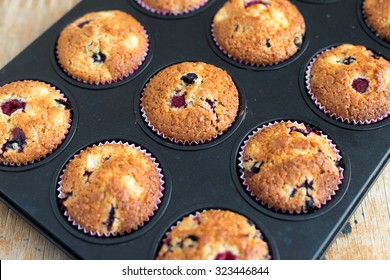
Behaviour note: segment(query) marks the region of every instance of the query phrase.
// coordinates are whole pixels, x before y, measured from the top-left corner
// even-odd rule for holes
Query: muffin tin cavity
[[[380,36],[370,25],[365,14],[364,10],[364,6],[365,0],[358,0],[357,3],[357,17],[361,26],[369,36],[377,42],[390,49],[390,41]]]
[[[75,77],[64,69],[59,63],[58,52],[58,43],[59,35],[64,28],[84,15],[85,14],[80,14],[62,26],[62,28],[58,35],[53,42],[53,46],[50,55],[52,65],[58,75],[62,78],[67,82],[79,87],[87,89],[96,90],[103,90],[117,87],[125,84],[133,80],[139,75],[147,68],[153,57],[154,45],[153,35],[150,34],[148,26],[145,26],[144,22],[139,21],[143,28],[147,39],[147,48],[145,56],[140,64],[129,73],[122,77],[110,82],[96,84],[83,81],[79,78]],[[91,57],[95,64],[102,64],[106,63],[107,58],[105,54],[101,52],[94,52]],[[89,48],[93,48],[97,42],[91,42],[85,47]],[[83,27],[90,22],[86,21],[79,24],[79,28],[85,28]],[[137,17],[130,12],[123,10],[137,20]]]
[[[31,76],[23,76],[18,79],[6,79],[1,82],[0,87],[14,82],[25,81],[35,81],[42,82],[59,92],[62,98],[56,99],[58,106],[70,110],[70,119],[69,126],[62,142],[57,148],[45,156],[27,163],[20,164],[6,163],[0,163],[0,171],[16,171],[18,172],[32,169],[48,163],[60,154],[68,145],[74,136],[78,123],[78,109],[74,98],[66,87],[57,81],[46,78]],[[18,149],[19,152],[22,152],[23,148],[27,141],[25,133],[21,128],[15,128],[12,133],[13,137],[3,144],[2,150],[5,151],[7,145]],[[18,99],[16,98],[1,105],[1,111],[11,117],[16,112],[20,110],[25,110],[26,104]]]
[[[219,134],[211,140],[197,142],[193,141],[192,142],[186,141],[176,141],[169,138],[152,126],[146,115],[145,110],[142,104],[143,100],[143,95],[145,88],[151,80],[156,74],[170,66],[184,62],[181,61],[162,68],[149,77],[149,78],[142,88],[135,97],[134,103],[137,122],[145,133],[155,141],[168,147],[180,150],[197,150],[206,149],[217,145],[225,140],[233,134],[239,126],[245,117],[246,103],[246,97],[243,89],[235,78],[228,73],[231,77],[238,91],[239,99],[239,105],[237,115],[231,126],[227,128],[227,130]],[[168,102],[171,102],[171,106],[177,109],[186,107],[184,96],[186,94],[184,85],[184,88],[175,96]],[[189,73],[181,78],[185,85],[192,85],[198,77],[195,73]],[[215,104],[213,100],[205,99],[204,102],[204,110],[212,111],[215,112]]]
[[[307,104],[315,113],[328,122],[332,124],[343,128],[355,130],[368,130],[377,129],[387,125],[390,123],[390,119],[388,115],[385,115],[369,122],[357,122],[356,124],[351,121],[345,120],[327,111],[316,99],[316,98],[309,94],[310,90],[310,72],[312,64],[320,54],[346,43],[338,43],[340,44],[331,45],[321,49],[312,56],[303,66],[300,73],[300,86],[302,95]],[[362,94],[364,94],[368,87],[370,81],[365,77],[357,77],[351,85],[354,89]],[[389,61],[389,58],[378,51],[367,46],[366,47],[367,49],[373,52],[373,57],[382,57]],[[338,63],[341,63],[347,65],[354,63],[356,59],[352,56],[348,56]]]
[[[254,226],[261,232],[260,238],[267,243],[269,252],[268,257],[269,259],[276,260],[280,259],[278,248],[276,243],[272,236],[271,232],[263,224],[260,217],[250,211],[246,211],[241,208],[216,204],[212,205],[201,205],[190,208],[177,214],[167,222],[168,226],[162,227],[160,232],[154,237],[155,241],[150,254],[150,259],[156,259],[161,248],[165,244],[169,244],[169,239],[166,238],[168,234],[173,229],[178,226],[183,219],[187,217],[192,217],[196,223],[200,225],[201,221],[198,216],[205,211],[214,210],[230,211],[237,214],[241,215],[246,218],[249,226]],[[227,250],[220,253],[217,259],[233,259],[237,257],[234,254]],[[193,235],[191,244],[187,244],[185,241],[178,244],[179,248],[182,245],[196,246],[196,241],[200,238]]]
[[[58,220],[64,228],[78,238],[88,242],[99,244],[116,244],[129,241],[141,237],[155,225],[164,213],[170,200],[171,190],[171,179],[168,171],[154,153],[134,142],[126,139],[105,140],[88,145],[78,150],[72,157],[68,159],[58,172],[54,181],[53,187],[51,189],[51,205]],[[68,213],[64,203],[67,199],[73,196],[73,192],[62,192],[62,185],[64,177],[64,172],[72,160],[83,151],[90,147],[102,146],[103,145],[122,145],[129,146],[134,149],[139,151],[151,159],[159,172],[160,178],[160,192],[157,204],[150,216],[136,228],[129,231],[105,234],[91,231],[80,226]],[[103,224],[110,231],[114,225],[116,218],[117,206],[113,205],[107,211],[107,220]],[[137,183],[128,176],[122,177],[129,183],[129,189],[131,196],[135,195],[136,197],[140,194],[141,190]],[[91,155],[88,159],[88,164],[97,165],[97,158]],[[87,181],[90,179],[94,172],[92,171],[84,171],[83,174]],[[101,164],[103,164],[110,159],[110,156],[105,158]],[[120,161],[117,166],[121,166]]]
[[[166,11],[158,11],[152,8],[147,5],[141,0],[128,0],[136,9],[149,16],[154,17],[158,19],[169,19],[167,20],[183,19],[191,17],[203,12],[204,11],[216,1],[217,0],[205,0],[201,3],[200,3],[198,7],[180,12],[176,13],[174,13]]]
[[[288,58],[281,61],[267,64],[259,64],[253,63],[236,58],[230,54],[219,44],[215,36],[214,25],[214,18],[217,12],[223,7],[226,2],[222,1],[217,6],[213,8],[214,12],[212,16],[209,20],[209,25],[206,31],[210,48],[221,58],[225,61],[239,68],[254,71],[263,71],[274,70],[282,68],[292,63],[298,59],[306,50],[310,42],[311,35],[310,32],[310,26],[307,24],[305,19],[306,15],[303,13],[301,8],[293,2],[290,3],[295,4],[302,16],[305,23],[305,30],[304,34],[296,34],[293,40],[294,46],[297,50],[295,54],[292,55]],[[272,48],[272,42],[270,38],[266,38],[257,43],[260,44],[265,45],[268,49]],[[240,27],[237,23],[235,26],[234,32],[241,32],[245,33],[246,27],[244,26]]]
[[[343,152],[342,148],[336,143],[332,137],[325,133],[316,125],[299,120],[277,119],[258,125],[244,135],[232,154],[231,163],[231,171],[233,180],[239,192],[250,205],[262,213],[277,219],[295,221],[301,221],[316,218],[328,212],[340,202],[347,191],[349,186],[350,176],[350,167],[348,155]],[[309,204],[305,204],[309,207],[306,211],[283,211],[265,203],[259,200],[250,189],[244,178],[244,172],[246,172],[243,167],[244,162],[243,153],[243,149],[247,144],[249,139],[253,137],[255,133],[266,127],[281,123],[302,124],[306,126],[306,132],[292,125],[290,132],[296,131],[303,134],[306,138],[311,132],[320,135],[326,139],[331,146],[333,146],[338,155],[338,159],[336,165],[339,170],[340,180],[338,185],[338,189],[319,207],[313,207]],[[312,181],[305,181],[305,184],[300,186],[292,190],[291,196],[295,195],[301,188],[306,188],[307,195],[312,198],[309,193],[313,183]],[[258,173],[264,163],[259,163],[255,162],[250,172]]]

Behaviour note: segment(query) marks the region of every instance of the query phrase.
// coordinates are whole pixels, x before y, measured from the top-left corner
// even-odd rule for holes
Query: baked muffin
[[[321,207],[338,189],[341,177],[341,171],[338,167],[340,158],[338,154],[325,137],[315,129],[301,124],[289,122],[281,122],[263,128],[252,136],[243,148],[243,153],[240,159],[244,183],[248,189],[261,203],[278,210],[287,211],[294,213],[307,212]]]
[[[377,34],[380,37],[390,41],[390,0],[365,0],[363,8],[364,14],[369,25]]]
[[[344,44],[320,54],[314,62],[310,71],[309,84],[309,92],[315,102],[327,113],[346,120],[350,122],[358,122],[363,123],[369,121],[375,121],[382,118],[390,113],[390,62],[379,56],[362,46]]]
[[[59,147],[67,135],[71,120],[71,108],[65,97],[61,93],[51,86],[43,82],[27,80],[29,81],[17,81],[0,87],[0,142],[1,146],[0,155],[0,163],[14,165],[27,164],[41,159],[52,153],[55,149]]]
[[[246,260],[263,260],[270,259],[268,244],[263,240],[260,232],[250,220],[243,216],[233,212],[225,210],[207,210],[197,215],[185,217],[181,222],[168,233],[158,253],[157,259],[162,260],[233,260],[237,259]]]
[[[143,94],[142,101],[143,112],[147,122],[158,134],[175,142],[190,143],[204,142],[213,139],[228,129],[234,121],[237,115],[239,104],[239,98],[238,91],[232,79],[227,72],[215,66],[201,62],[184,62],[165,68],[153,77],[146,87]]]
[[[108,143],[101,145],[90,147],[80,152],[65,168],[60,189],[60,196],[62,204],[66,210],[68,217],[87,232],[109,235],[123,234],[138,228],[153,215],[161,195],[161,189],[160,174],[154,162],[150,157],[133,146],[124,144]]]
[[[136,0],[141,6],[150,11],[159,14],[168,14],[177,15],[191,12],[197,9],[206,4],[209,0]]]
[[[142,25],[130,15],[120,11],[115,10],[113,11],[104,11],[88,13],[70,24],[62,31],[59,37],[57,47],[57,54],[59,63],[63,70],[76,79],[85,83],[96,84],[108,84],[122,79],[132,74],[137,70],[144,60],[147,54],[148,48],[148,37]]]
[[[287,0],[228,0],[224,6],[218,11],[213,20],[213,33],[214,39],[222,51],[233,59],[246,64],[259,65],[270,65],[285,61],[292,56],[301,48],[305,32],[305,23],[303,17],[295,6]]]

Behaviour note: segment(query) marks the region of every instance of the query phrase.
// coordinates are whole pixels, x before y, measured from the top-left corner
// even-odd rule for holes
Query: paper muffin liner
[[[176,12],[174,11],[166,11],[153,8],[148,5],[141,0],[135,0],[141,7],[150,12],[158,15],[169,16],[178,16],[191,13],[201,8],[206,4],[207,4],[209,0],[205,0],[201,3],[192,8]]]
[[[119,78],[116,78],[112,80],[93,82],[86,81],[82,79],[75,76],[65,69],[61,63],[59,62],[58,49],[58,43],[56,46],[56,56],[57,62],[62,71],[74,80],[84,84],[100,86],[98,85],[110,85],[121,81],[127,78],[128,78],[136,72],[144,63],[149,53],[150,49],[150,43],[149,36],[147,32],[147,31],[143,25],[141,25],[143,29],[147,42],[146,48],[142,58],[138,65],[134,68],[128,73]]]
[[[365,0],[363,0],[362,3],[361,9],[362,13],[362,16],[364,21],[367,26],[372,32],[375,36],[387,43],[390,43],[390,40],[388,40],[384,37],[379,34],[371,25],[369,22],[368,18],[365,12],[364,5],[365,7]]]
[[[355,120],[341,117],[327,109],[316,97],[311,89],[311,85],[310,81],[311,77],[311,71],[314,64],[318,57],[322,54],[335,48],[336,47],[331,47],[333,48],[326,49],[315,55],[310,61],[307,67],[305,74],[305,83],[308,94],[311,99],[316,106],[318,108],[326,115],[337,121],[348,124],[357,125],[365,125],[374,124],[385,119],[390,115],[390,111],[383,115],[376,118],[365,120]]]
[[[278,65],[279,64],[283,63],[291,59],[301,51],[301,48],[294,54],[290,57],[284,60],[268,64],[260,63],[252,63],[246,60],[237,58],[230,54],[229,53],[228,51],[224,49],[218,41],[215,35],[214,28],[214,21],[211,26],[211,35],[213,40],[215,44],[218,48],[225,56],[233,61],[249,67],[255,67],[264,68]]]
[[[192,140],[183,140],[172,137],[167,136],[167,135],[156,128],[151,122],[148,118],[147,114],[143,105],[144,95],[146,89],[148,84],[149,84],[154,77],[150,79],[150,80],[143,88],[140,100],[140,108],[141,114],[149,128],[159,136],[164,139],[180,145],[190,146],[202,144],[209,142],[216,139],[230,129],[237,119],[237,115],[235,120],[223,131],[206,139],[196,140],[198,141]]]
[[[201,211],[196,211],[184,216],[180,219],[166,231],[163,238],[159,241],[158,251],[156,253],[156,260],[159,252],[164,243],[166,245],[170,237],[169,235],[176,227],[180,225],[185,218],[189,217],[194,219],[195,221],[199,216],[200,214],[208,211],[213,210],[230,211],[240,215],[246,218],[252,222],[249,218],[244,215],[233,210],[216,208],[212,208],[208,209],[205,209]],[[254,223],[255,229],[256,227],[256,232],[259,233],[260,239],[261,239],[265,242],[266,242],[269,253],[268,256],[268,260],[271,260],[272,258],[271,254],[270,245],[267,241],[262,231],[258,228],[256,224]]]
[[[70,108],[70,116],[67,127],[60,144],[45,155],[37,159],[31,161],[20,163],[4,162],[0,162],[0,166],[15,167],[28,166],[41,161],[42,160],[50,156],[51,155],[62,145],[69,133],[70,128],[71,128],[73,112],[72,108]],[[57,88],[49,83],[46,82],[42,82],[54,89],[63,98],[61,99],[68,103],[68,98]],[[34,80],[22,80],[23,82],[32,81],[36,81]]]
[[[303,125],[306,127],[314,128],[317,133],[326,140],[336,153],[337,155],[337,162],[342,161],[342,156],[340,155],[340,151],[330,138],[321,131],[315,127],[301,122],[293,121],[273,121],[275,122],[268,123],[261,126],[256,129],[249,134],[240,149],[238,161],[239,171],[241,173],[240,178],[246,190],[257,202],[271,210],[285,214],[305,214],[309,212],[308,210],[288,210],[280,209],[263,201],[259,199],[256,195],[251,189],[249,185],[246,181],[244,174],[244,151],[247,145],[251,138],[264,129],[280,123],[285,123],[297,125]],[[338,167],[339,173],[339,177],[338,184],[334,190],[319,206],[315,205],[315,209],[319,209],[324,206],[336,195],[339,190],[344,178],[344,168],[340,165],[336,167]]]
[[[157,212],[162,201],[161,200],[164,195],[165,186],[164,176],[160,167],[160,165],[156,158],[153,157],[151,153],[147,152],[147,150],[133,144],[127,142],[117,141],[107,141],[103,143],[94,144],[83,149],[76,153],[68,162],[65,167],[61,172],[59,177],[57,190],[59,194],[57,196],[60,202],[61,207],[64,212],[63,214],[72,225],[80,231],[81,231],[92,236],[105,237],[111,237],[122,236],[126,234],[129,234],[141,228],[154,217],[155,213]],[[92,147],[105,145],[108,144],[124,145],[129,146],[141,152],[152,160],[156,168],[159,173],[160,187],[160,191],[157,202],[152,213],[140,224],[132,229],[121,232],[116,232],[102,233],[97,231],[93,231],[85,228],[80,225],[70,216],[68,212],[65,208],[62,202],[63,197],[62,188],[64,174],[68,165],[82,152],[86,150],[87,148]]]

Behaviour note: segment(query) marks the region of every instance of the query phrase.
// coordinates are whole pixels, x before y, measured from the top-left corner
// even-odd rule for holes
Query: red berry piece
[[[82,28],[86,25],[90,23],[91,21],[92,20],[87,20],[85,21],[84,21],[77,25],[77,27]]]
[[[1,106],[2,112],[6,115],[10,116],[16,111],[22,109],[23,113],[24,112],[26,104],[26,103],[17,99],[13,99],[8,101]]]
[[[356,91],[362,94],[363,94],[368,91],[369,85],[369,80],[368,80],[364,78],[358,78],[354,80],[352,84],[352,88]]]
[[[171,107],[181,109],[185,108],[187,106],[185,98],[185,94],[181,95],[172,97],[171,102]]]
[[[215,258],[215,260],[236,260],[239,258],[236,255],[229,251],[226,252],[218,254]]]

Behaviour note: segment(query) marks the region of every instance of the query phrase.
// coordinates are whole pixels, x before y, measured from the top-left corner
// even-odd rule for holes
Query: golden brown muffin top
[[[145,4],[151,9],[164,13],[168,13],[177,14],[188,12],[192,10],[196,9],[205,4],[209,0],[136,0],[137,2]]]
[[[360,121],[371,120],[385,115],[390,112],[390,62],[368,50],[363,46],[357,46],[348,44],[344,44],[323,53],[316,59],[312,67],[311,72],[310,85],[312,94],[326,109],[340,117],[351,120]]]
[[[97,146],[89,147],[80,153],[66,166],[62,183],[61,196],[62,202],[69,216],[84,229],[102,234],[108,234],[129,232],[143,224],[153,213],[159,201],[160,192],[160,177],[158,169],[150,157],[134,147],[123,144],[104,144]]]
[[[70,24],[62,31],[58,40],[57,49],[57,54],[60,65],[65,71],[78,80],[92,84],[103,84],[117,81],[127,76],[140,66],[144,59],[148,49],[148,41],[146,33],[144,29],[140,23],[130,15],[124,12],[115,10],[116,11],[104,11],[89,13],[76,20]]]
[[[260,232],[250,220],[239,214],[226,210],[207,210],[195,216],[190,216],[186,217],[175,227],[168,233],[158,254],[157,259],[172,260],[229,260],[237,259],[246,260],[265,260],[270,258],[269,251],[267,243],[263,240]]]
[[[221,48],[234,58],[245,63],[260,65],[271,65],[286,60],[295,54],[301,47],[305,31],[305,23],[303,18],[298,9],[291,3],[287,0],[229,0],[217,13],[214,18],[214,36]]]
[[[1,147],[0,154],[0,163],[23,164],[38,160],[52,153],[63,141],[70,127],[71,115],[70,105],[64,97],[53,87],[43,82],[30,80],[13,82],[0,87],[0,143]]]
[[[370,26],[377,32],[379,36],[384,38],[388,41],[390,41],[390,0],[364,0],[364,13]]]
[[[184,62],[165,68],[153,77],[144,90],[142,104],[144,108],[146,115],[152,126],[169,138],[185,142],[210,140],[229,128],[234,121],[237,115],[239,103],[238,91],[232,79],[227,72],[212,65],[201,62]]]
[[[274,208],[292,212],[306,211],[318,208],[337,190],[340,178],[340,172],[337,166],[339,159],[335,150],[323,136],[316,130],[301,124],[289,122],[282,122],[264,128],[251,137],[244,149],[242,163],[245,183],[259,200]]]

